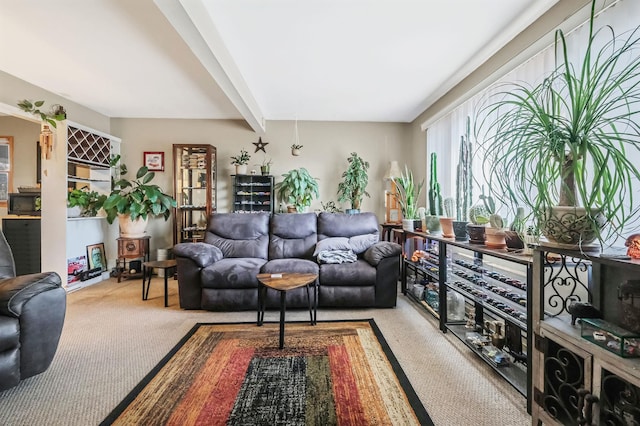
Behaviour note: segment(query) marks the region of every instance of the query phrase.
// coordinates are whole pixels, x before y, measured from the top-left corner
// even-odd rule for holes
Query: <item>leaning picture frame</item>
[[[89,271],[99,270],[103,271],[107,271],[107,265],[106,260],[104,243],[99,243],[97,244],[87,245],[87,253],[88,267]]]
[[[164,152],[144,152],[144,164],[148,169],[150,171],[164,171]]]

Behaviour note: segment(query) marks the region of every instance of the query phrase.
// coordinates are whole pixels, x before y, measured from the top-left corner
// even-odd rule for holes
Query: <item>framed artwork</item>
[[[148,169],[150,171],[164,171],[164,152],[144,152],[144,164]]]
[[[97,243],[99,244],[87,245],[87,257],[88,261],[89,271],[92,271],[98,269],[104,272],[107,268],[105,253],[104,243]]]
[[[68,284],[80,281],[81,275],[86,269],[87,265],[87,261],[86,256],[82,255],[74,258],[67,259],[68,265]]]

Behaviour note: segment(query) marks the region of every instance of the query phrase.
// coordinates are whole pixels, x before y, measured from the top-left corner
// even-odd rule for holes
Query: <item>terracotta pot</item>
[[[490,248],[497,249],[503,249],[507,247],[505,239],[505,231],[503,228],[499,228],[487,227],[485,232],[486,238],[485,245]]]
[[[147,227],[148,219],[143,219],[139,217],[134,221],[131,220],[130,215],[118,215],[119,222],[120,228],[120,236],[128,238],[139,238],[145,236]]]
[[[441,226],[442,232],[442,236],[445,238],[453,238],[454,236],[453,223],[453,218],[447,217],[440,217],[439,220]]]

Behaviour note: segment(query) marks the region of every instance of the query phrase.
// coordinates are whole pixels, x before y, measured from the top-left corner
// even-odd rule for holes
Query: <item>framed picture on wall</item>
[[[144,164],[148,169],[150,171],[164,171],[164,152],[144,152]]]
[[[107,269],[105,252],[104,243],[97,243],[99,244],[87,245],[87,256],[89,268],[89,272],[98,269],[104,271]]]

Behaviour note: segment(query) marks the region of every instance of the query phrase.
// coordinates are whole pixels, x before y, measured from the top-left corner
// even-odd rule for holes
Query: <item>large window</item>
[[[438,153],[438,171],[443,197],[456,196],[456,169],[461,138],[467,133],[467,120],[470,120],[471,134],[470,141],[475,149],[478,145],[473,130],[479,106],[496,91],[499,84],[503,86],[499,89],[504,91],[504,84],[508,82],[524,82],[534,85],[539,83],[556,68],[554,47],[551,45],[539,52],[512,71],[497,80],[487,88],[460,104],[449,113],[427,127],[427,157],[432,152]],[[637,16],[640,16],[640,2],[632,0],[621,0],[599,14],[596,19],[595,28],[601,28],[608,25],[614,28],[617,35],[632,30],[638,25]],[[574,61],[584,54],[583,47],[580,43],[588,39],[588,25],[583,24],[568,34],[569,46],[575,48],[569,52],[570,60]],[[474,181],[473,194],[473,202],[477,201],[482,186],[486,184],[483,177],[481,153],[476,150],[472,169]],[[498,212],[512,218],[514,213],[503,206]],[[639,198],[640,188],[636,188],[633,195]],[[640,158],[634,163],[640,165]]]

